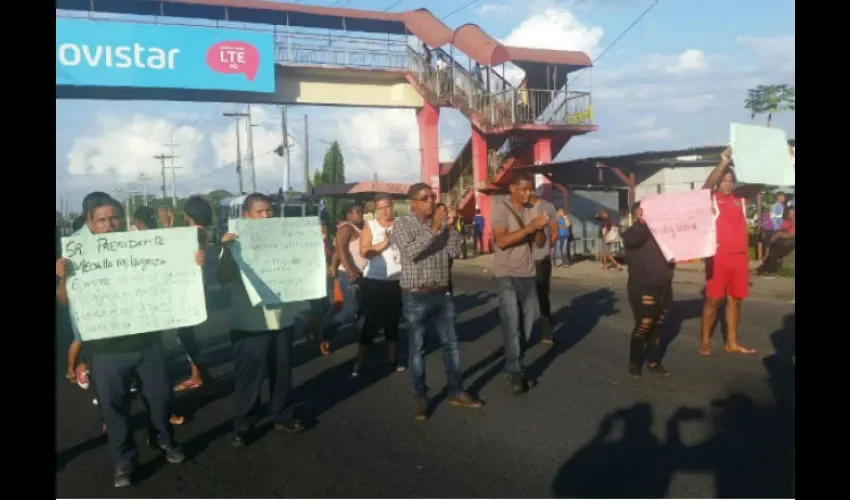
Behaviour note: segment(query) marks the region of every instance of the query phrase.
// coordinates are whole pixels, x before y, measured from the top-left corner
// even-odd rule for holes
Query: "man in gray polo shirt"
[[[558,230],[558,215],[553,204],[546,200],[537,197],[533,191],[530,200],[532,216],[546,216],[549,222],[544,229],[545,243],[541,248],[534,244],[532,251],[532,256],[535,262],[536,274],[536,289],[540,313],[541,339],[544,344],[553,344],[554,339],[550,300],[550,284],[552,272],[551,250],[557,240]],[[527,336],[531,332],[526,332]]]
[[[505,371],[515,394],[524,393],[528,387],[522,364],[522,354],[519,315],[521,308],[524,321],[525,336],[529,336],[537,315],[536,272],[531,248],[536,245],[534,237],[550,223],[545,215],[534,217],[529,203],[533,186],[531,179],[523,174],[513,174],[510,186],[510,199],[494,204],[491,211],[491,222],[495,244],[493,270],[497,285],[505,354]]]

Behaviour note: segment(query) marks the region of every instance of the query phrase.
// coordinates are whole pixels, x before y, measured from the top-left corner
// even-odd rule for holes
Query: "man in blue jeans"
[[[533,186],[531,179],[523,174],[514,174],[510,184],[510,199],[493,205],[491,213],[491,222],[495,243],[495,251],[493,263],[493,272],[497,282],[499,305],[505,352],[505,371],[514,393],[521,394],[529,389],[522,362],[522,347],[520,325],[520,310],[523,318],[525,339],[529,337],[538,314],[538,303],[534,249],[546,247],[546,237],[544,230],[550,221],[547,214],[536,216],[530,204]]]
[[[463,390],[459,347],[455,327],[455,310],[449,288],[449,258],[459,256],[461,237],[456,228],[457,212],[453,209],[435,214],[435,195],[426,183],[416,183],[409,189],[408,196],[412,215],[397,218],[390,236],[391,242],[399,248],[402,268],[401,285],[404,318],[409,325],[409,366],[414,392],[414,419],[425,420],[429,417],[425,367],[424,362],[424,338],[428,322],[438,332],[447,376],[448,403],[453,406],[468,408],[480,408],[482,404]]]

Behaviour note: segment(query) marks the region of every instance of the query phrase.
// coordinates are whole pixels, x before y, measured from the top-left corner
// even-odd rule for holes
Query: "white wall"
[[[703,167],[691,167],[665,168],[660,170],[636,186],[636,199],[640,200],[649,195],[680,192],[701,189],[704,182],[713,169],[713,166],[705,166]]]

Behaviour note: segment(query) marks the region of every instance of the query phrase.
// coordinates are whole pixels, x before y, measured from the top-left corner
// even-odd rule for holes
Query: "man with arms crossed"
[[[734,175],[729,168],[731,148],[727,148],[722,154],[720,162],[707,178],[703,188],[712,190],[712,201],[716,227],[717,250],[714,256],[706,260],[706,300],[702,311],[700,356],[708,356],[712,353],[710,345],[712,330],[717,318],[717,309],[722,300],[726,297],[726,306],[727,338],[724,350],[729,353],[754,354],[754,350],[743,347],[738,342],[738,329],[740,321],[741,303],[748,295],[749,275],[748,237],[744,198],[737,196],[734,192]]]

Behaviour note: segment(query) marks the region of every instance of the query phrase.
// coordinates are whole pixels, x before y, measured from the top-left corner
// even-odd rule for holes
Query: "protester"
[[[485,219],[481,214],[480,209],[476,208],[474,217],[473,218],[473,235],[475,254],[477,256],[484,253],[485,249],[483,235],[484,233]]]
[[[662,325],[672,303],[672,285],[674,265],[666,260],[643,218],[643,210],[637,202],[631,209],[633,224],[622,233],[622,237],[628,263],[628,273],[627,292],[635,322],[631,335],[628,369],[631,376],[640,377],[643,362],[647,362],[648,371],[657,375],[669,375],[661,363],[662,347]]]
[[[557,257],[559,253],[561,256],[561,266],[566,267],[570,267],[569,244],[571,229],[571,222],[564,209],[560,208],[557,212],[557,216],[556,220],[558,228],[558,236],[552,260],[554,265],[557,265]]]
[[[783,213],[784,220],[769,242],[768,254],[763,264],[755,271],[759,275],[767,277],[775,277],[779,270],[782,259],[791,253],[795,248],[795,208],[789,208]]]
[[[460,236],[453,228],[457,213],[452,209],[445,218],[435,216],[435,195],[426,183],[416,183],[407,191],[412,215],[399,218],[395,221],[390,237],[391,243],[396,245],[401,255],[402,275],[400,284],[402,289],[403,314],[409,326],[409,367],[414,391],[414,418],[418,420],[427,419],[429,415],[424,354],[424,345],[426,329],[430,324],[439,336],[446,373],[449,405],[470,408],[479,408],[484,404],[463,391],[460,352],[455,327],[455,311],[452,298],[448,293],[449,270],[448,265],[449,258],[459,254]]]
[[[543,344],[552,344],[554,340],[553,324],[550,301],[550,292],[552,269],[552,252],[558,237],[558,215],[553,204],[537,197],[533,189],[529,201],[532,208],[532,216],[545,216],[548,222],[544,229],[535,234],[535,244],[532,248],[532,258],[534,259],[535,269],[536,288],[540,317],[541,336]],[[543,243],[542,247],[539,242]]]
[[[398,363],[399,322],[401,314],[401,290],[399,282],[401,278],[401,264],[399,250],[389,239],[393,228],[392,199],[387,195],[378,195],[375,201],[375,218],[366,223],[359,239],[361,256],[368,260],[363,272],[362,291],[364,322],[360,332],[360,341],[351,376],[357,377],[363,364],[367,350],[372,344],[379,330],[383,330],[387,345],[387,355],[390,366],[395,370],[401,371],[405,368]]]
[[[514,393],[523,393],[529,389],[522,361],[522,331],[527,342],[531,333],[538,311],[535,263],[533,257],[533,247],[538,246],[536,238],[550,222],[546,214],[535,216],[529,204],[533,187],[531,179],[525,174],[513,174],[510,184],[510,200],[494,204],[491,215],[491,222],[495,243],[493,268],[499,299],[499,310],[504,341],[505,371]],[[521,332],[520,313],[524,324]]]
[[[130,486],[137,463],[138,451],[134,441],[130,420],[130,385],[134,378],[140,379],[142,393],[149,410],[150,423],[156,434],[155,440],[169,463],[181,463],[186,457],[174,438],[170,421],[171,388],[168,382],[167,361],[161,342],[161,332],[150,332],[87,342],[92,358],[92,375],[101,411],[105,420],[107,438],[114,465],[114,487]],[[87,215],[87,224],[92,234],[105,234],[121,231],[121,212],[112,198],[99,196],[90,200]],[[57,294],[60,303],[69,304],[66,286],[66,278],[70,269],[70,261],[62,258],[57,264],[57,275],[59,279]],[[199,251],[196,255],[196,264],[203,265],[203,253]]]
[[[366,261],[360,254],[360,239],[364,224],[362,204],[354,203],[345,208],[345,220],[338,225],[335,240],[335,249],[339,264],[336,275],[343,297],[342,308],[334,314],[333,319],[324,326],[322,334],[322,350],[330,353],[330,343],[335,331],[343,326],[353,322],[356,329],[360,314],[360,285]]]
[[[231,299],[231,338],[234,354],[234,397],[235,408],[234,431],[230,442],[235,448],[249,445],[260,406],[263,384],[267,374],[270,378],[271,412],[275,429],[294,433],[303,430],[303,425],[294,413],[294,406],[290,402],[292,385],[291,349],[293,339],[295,314],[298,308],[297,304],[264,305],[252,306],[246,288],[229,247],[239,238],[237,234],[230,232],[222,236],[222,250],[219,277],[221,284],[233,283]],[[246,197],[243,206],[243,215],[247,220],[272,218],[272,202],[265,194],[253,193]]]
[[[601,210],[597,212],[596,218],[600,223],[599,236],[601,242],[600,257],[603,271],[607,271],[610,267],[614,267],[618,271],[623,271],[622,267],[616,259],[614,255],[614,245],[619,239],[619,231],[617,226],[611,219],[606,210]]]
[[[720,162],[709,175],[704,185],[704,189],[711,189],[716,228],[717,248],[714,256],[706,259],[706,300],[703,308],[701,322],[701,339],[700,354],[708,357],[711,353],[711,333],[717,318],[717,309],[721,302],[726,299],[725,317],[727,329],[725,351],[730,353],[751,354],[756,352],[739,344],[738,335],[742,302],[749,294],[749,275],[748,236],[745,209],[745,200],[734,193],[734,175],[729,166],[731,159],[731,146],[722,153]]]
[[[211,287],[217,280],[215,263],[217,250],[209,245],[209,229],[213,223],[213,213],[210,204],[202,196],[191,196],[184,205],[184,219],[187,226],[198,229],[199,246],[205,253],[208,264],[204,269],[204,283],[207,294],[206,299],[208,310],[210,306],[210,298],[209,291]],[[197,340],[195,327],[185,327],[177,329],[177,337],[187,353],[188,361],[190,365],[190,377],[176,385],[174,390],[178,392],[202,388],[204,381],[202,366],[202,353],[200,344]],[[151,209],[149,217],[153,218],[153,213]]]

